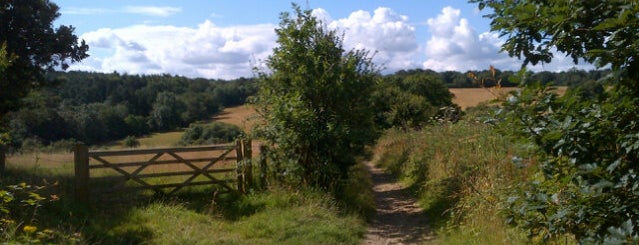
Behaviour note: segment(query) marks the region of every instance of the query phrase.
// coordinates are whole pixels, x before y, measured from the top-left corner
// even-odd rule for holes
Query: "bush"
[[[47,197],[41,196],[42,189],[51,186],[35,186],[24,183],[14,185],[5,185],[4,183],[0,185],[0,240],[9,244],[47,244],[51,243],[66,244],[74,243],[79,241],[78,234],[68,235],[58,231],[38,226],[38,212],[46,202],[58,201],[56,194]]]
[[[124,146],[128,147],[133,148],[140,146],[140,143],[135,136],[127,136],[124,140],[123,142]]]
[[[550,93],[548,88],[538,84],[532,84],[520,93],[514,95],[505,105],[500,115],[504,122],[504,128],[513,133],[517,133],[536,147],[537,153],[543,161],[538,167],[538,171],[530,181],[523,183],[512,194],[508,200],[510,221],[529,232],[532,238],[540,239],[545,242],[565,236],[573,236],[581,243],[592,244],[603,243],[620,244],[624,243],[635,244],[639,241],[639,209],[636,208],[639,201],[639,168],[636,164],[639,160],[639,135],[637,131],[639,100],[611,90],[600,100],[589,101],[578,95],[567,94],[560,98]]]
[[[180,143],[185,145],[192,144],[218,144],[231,142],[244,133],[239,127],[230,124],[219,122],[214,122],[210,124],[192,124],[187,128],[182,137]]]

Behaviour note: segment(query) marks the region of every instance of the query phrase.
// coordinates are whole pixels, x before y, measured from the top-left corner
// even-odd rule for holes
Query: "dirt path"
[[[396,244],[421,244],[431,240],[434,238],[428,227],[427,221],[422,209],[418,207],[415,199],[408,195],[401,185],[395,181],[391,175],[376,167],[371,163],[367,163],[369,169],[371,173],[374,184],[373,188],[377,207],[377,212],[368,230],[365,241],[362,244],[367,245]]]

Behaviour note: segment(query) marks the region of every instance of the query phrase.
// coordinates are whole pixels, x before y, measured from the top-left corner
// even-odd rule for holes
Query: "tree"
[[[171,92],[160,92],[157,96],[155,103],[153,104],[153,108],[150,114],[150,125],[157,130],[167,130],[174,129],[182,125],[182,119],[179,114],[184,110],[184,104],[178,100],[175,93]]]
[[[512,56],[524,57],[524,64],[552,61],[553,49],[571,56],[575,63],[582,58],[600,67],[608,65],[617,73],[609,78],[617,85],[609,90],[599,89],[597,97],[569,93],[561,97],[549,92],[549,88],[537,83],[527,82],[525,89],[506,101],[501,111],[501,116],[506,122],[505,126],[537,147],[537,154],[543,160],[529,183],[525,183],[508,199],[509,219],[535,237],[547,241],[567,236],[575,237],[580,244],[639,244],[639,165],[639,125],[639,95],[639,38],[639,3],[635,1],[600,1],[524,0],[518,1],[470,0],[479,4],[480,9],[488,6],[493,9],[491,27],[507,38],[502,48]]]
[[[82,60],[87,57],[88,46],[82,41],[79,45],[77,36],[73,34],[74,27],[62,25],[55,29],[52,26],[54,20],[60,16],[58,6],[46,0],[23,0],[19,1],[5,0],[0,0],[0,42],[6,49],[6,57],[9,57],[10,62],[0,74],[0,115],[4,115],[7,111],[17,108],[20,98],[25,97],[30,89],[47,84],[43,71],[58,69],[67,69],[70,63]]]
[[[500,36],[506,37],[506,42],[502,45],[502,50],[507,51],[510,56],[524,57],[523,66],[529,63],[536,64],[541,62],[548,63],[554,58],[553,49],[566,54],[572,58],[576,64],[581,58],[600,67],[608,65],[614,70],[625,70],[634,82],[639,78],[639,39],[635,38],[639,35],[639,4],[635,1],[614,0],[610,1],[568,1],[560,0],[540,1],[536,0],[516,1],[470,0],[470,2],[477,3],[480,9],[490,7],[494,12],[485,16],[492,19],[491,30],[500,32]]]
[[[272,144],[276,146],[280,162],[289,166],[285,171],[289,175],[299,176],[302,182],[316,187],[331,188],[346,174],[349,167],[355,164],[355,156],[362,153],[365,145],[372,143],[375,136],[372,111],[369,107],[369,98],[378,75],[377,71],[366,51],[357,50],[345,51],[339,34],[334,30],[329,30],[306,10],[302,11],[297,5],[293,5],[294,14],[282,13],[280,25],[276,30],[279,46],[273,50],[273,54],[266,61],[267,71],[260,72],[259,90],[257,100],[260,114],[267,123],[260,130],[263,136]]]
[[[418,70],[417,72],[404,72],[386,76],[378,85],[372,95],[372,105],[377,113],[375,119],[376,125],[382,128],[399,127],[404,129],[413,128],[418,128],[432,122],[434,117],[438,116],[439,109],[443,107],[453,106],[452,99],[453,96],[445,86],[439,76]]]

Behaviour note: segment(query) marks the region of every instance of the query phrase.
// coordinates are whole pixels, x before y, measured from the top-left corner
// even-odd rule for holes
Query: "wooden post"
[[[0,176],[4,176],[6,164],[6,154],[4,148],[5,147],[0,146]]]
[[[260,180],[260,184],[262,188],[266,188],[267,184],[267,164],[266,155],[267,147],[264,145],[260,145],[260,157],[259,161],[260,177],[259,175]]]
[[[88,148],[83,144],[76,144],[74,151],[75,178],[75,199],[76,201],[84,204],[88,204],[89,198],[89,161]]]
[[[243,169],[243,153],[242,140],[237,140],[236,145],[237,162],[236,165],[237,179],[237,183],[238,191],[245,193],[244,192],[244,183],[243,178],[244,180]]]
[[[244,170],[245,182],[245,186],[247,190],[251,187],[253,186],[253,179],[252,158],[252,142],[249,138],[248,140],[244,141],[244,152],[245,165],[246,163]]]

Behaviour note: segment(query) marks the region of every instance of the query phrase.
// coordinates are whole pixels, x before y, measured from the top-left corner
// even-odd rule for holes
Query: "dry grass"
[[[252,105],[247,104],[239,106],[226,108],[219,114],[213,117],[213,121],[216,121],[230,124],[235,125],[239,127],[243,130],[247,132],[251,131],[252,127],[256,124],[256,108]]]
[[[32,153],[18,154],[8,155],[6,159],[6,164],[8,169],[26,169],[36,174],[41,170],[46,170],[48,173],[56,175],[73,175],[74,164],[73,153],[68,153],[64,152],[60,153],[42,153],[34,152]]]
[[[239,127],[247,133],[250,134],[254,127],[259,123],[255,106],[250,104],[246,104],[239,106],[226,108],[219,114],[212,118],[213,121],[221,122],[230,124],[235,125]],[[252,152],[254,157],[259,156],[260,152],[259,146],[264,142],[258,141],[254,141],[252,145]]]
[[[497,99],[508,94],[510,92],[519,89],[518,87],[505,87],[498,89],[493,87],[491,88],[452,88],[448,90],[454,94],[453,103],[458,105],[464,110],[469,107],[477,106],[481,103],[486,102]],[[558,94],[563,95],[568,88],[565,86],[558,86],[556,90]]]

